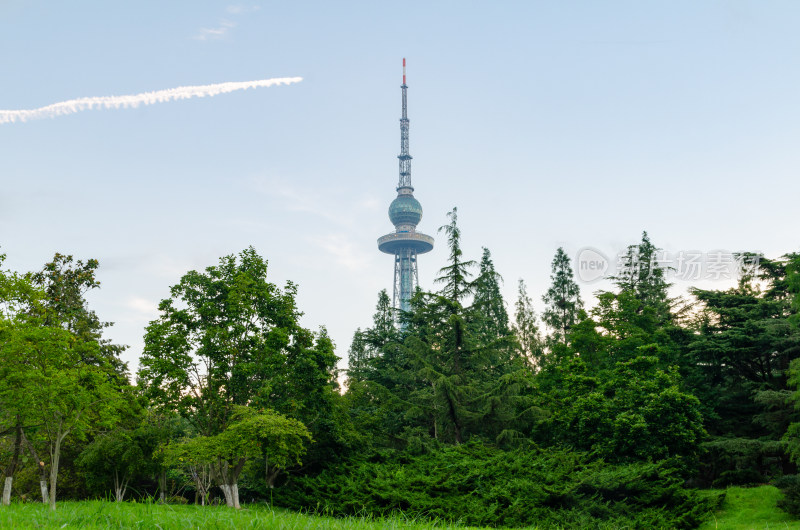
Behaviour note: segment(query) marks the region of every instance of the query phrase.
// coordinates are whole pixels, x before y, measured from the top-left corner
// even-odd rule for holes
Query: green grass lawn
[[[37,503],[13,504],[9,507],[0,507],[0,528],[63,528],[102,529],[110,528],[185,529],[253,529],[257,528],[284,529],[341,529],[366,530],[412,528],[416,529],[445,528],[457,528],[452,525],[395,516],[386,518],[372,519],[354,517],[338,519],[305,515],[281,509],[273,509],[265,505],[248,505],[240,511],[221,506],[167,505],[123,502],[119,503],[103,501],[85,501],[81,502],[60,502],[56,512],[51,512],[48,507]],[[722,529],[727,530],[800,529],[800,522],[777,508],[776,503],[781,494],[774,486],[761,486],[752,488],[732,487],[726,490],[726,497],[716,515],[701,526],[699,530]]]
[[[261,505],[249,505],[238,511],[223,506],[167,505],[132,503],[118,503],[103,501],[85,501],[81,502],[59,502],[56,512],[51,512],[46,506],[37,503],[13,504],[8,508],[0,507],[0,528],[70,528],[93,529],[121,528],[162,529],[254,529],[258,528],[281,529],[341,529],[366,530],[410,528],[420,529],[437,528],[455,528],[451,525],[419,522],[401,516],[371,520],[360,518],[337,519],[311,516]]]
[[[800,522],[776,507],[776,502],[781,496],[780,491],[773,486],[761,486],[752,488],[731,487],[726,490],[726,496],[719,510],[712,519],[701,526],[699,530],[719,529],[724,530],[800,529]]]

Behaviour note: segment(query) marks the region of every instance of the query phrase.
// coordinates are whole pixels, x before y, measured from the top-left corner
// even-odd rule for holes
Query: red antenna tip
[[[406,60],[407,59],[403,58],[403,85],[406,85]]]

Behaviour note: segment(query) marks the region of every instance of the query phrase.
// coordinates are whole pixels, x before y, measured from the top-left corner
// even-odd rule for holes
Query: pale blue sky
[[[451,208],[458,205],[466,256],[478,258],[483,244],[491,249],[512,305],[518,277],[525,278],[539,310],[554,250],[562,244],[571,255],[589,245],[613,255],[648,229],[655,244],[670,250],[757,250],[774,257],[800,248],[800,178],[800,3],[793,1],[710,1],[340,2],[46,2],[4,0],[0,2],[0,109],[28,109],[78,97],[131,94],[181,86],[293,76],[304,77],[302,83],[129,109],[88,111],[58,118],[0,125],[0,250],[8,254],[7,266],[19,270],[37,269],[57,251],[100,260],[102,289],[90,297],[100,317],[117,323],[108,336],[132,347],[124,356],[135,368],[145,324],[156,315],[155,306],[184,272],[216,263],[218,257],[252,245],[269,260],[272,280],[297,282],[306,326],[327,325],[343,358],[355,327],[369,325],[378,290],[391,287],[392,259],[376,250],[376,238],[392,230],[385,211],[395,194],[399,132],[401,58],[407,56],[413,185],[426,213],[418,229],[434,236]],[[420,282],[427,288],[447,256],[440,237],[435,250],[420,259]],[[598,284],[583,287],[587,299]]]

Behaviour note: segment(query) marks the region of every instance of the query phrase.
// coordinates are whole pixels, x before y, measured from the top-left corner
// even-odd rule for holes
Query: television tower
[[[394,275],[393,306],[403,311],[410,310],[410,300],[418,283],[417,256],[432,250],[434,241],[432,237],[416,231],[416,227],[422,216],[422,207],[413,195],[414,189],[411,185],[410,162],[412,158],[409,153],[409,121],[407,115],[406,61],[404,57],[403,62],[402,106],[402,116],[400,120],[401,148],[399,158],[399,181],[396,190],[398,194],[389,207],[389,217],[395,228],[395,232],[383,236],[378,239],[378,247],[381,252],[394,255]]]

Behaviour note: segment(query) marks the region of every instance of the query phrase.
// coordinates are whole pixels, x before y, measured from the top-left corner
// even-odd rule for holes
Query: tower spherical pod
[[[410,225],[415,227],[420,221],[423,213],[421,205],[411,194],[407,195],[400,195],[391,203],[388,211],[390,220],[395,226],[404,225]]]

